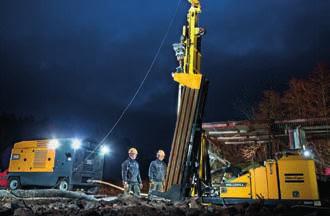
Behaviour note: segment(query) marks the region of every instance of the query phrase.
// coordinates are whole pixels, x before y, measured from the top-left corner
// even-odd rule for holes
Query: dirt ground
[[[208,215],[220,215],[222,216],[233,215],[237,216],[242,215],[264,215],[268,216],[275,215],[326,215],[330,215],[330,210],[325,207],[320,208],[302,207],[297,206],[287,207],[282,205],[274,206],[264,206],[262,202],[251,204],[243,204],[231,206],[211,206],[201,205],[197,200],[187,200],[183,202],[175,203],[167,201],[154,200],[152,201],[145,198],[139,198],[120,195],[115,197],[98,197],[98,200],[88,200],[81,198],[54,198],[50,197],[44,198],[29,198],[19,199],[11,197],[9,198],[0,198],[0,215],[30,216],[35,215],[56,215],[60,216],[73,215],[97,215],[120,216],[126,215],[131,216],[144,215],[148,216],[155,215],[160,216],[183,215],[187,216]]]

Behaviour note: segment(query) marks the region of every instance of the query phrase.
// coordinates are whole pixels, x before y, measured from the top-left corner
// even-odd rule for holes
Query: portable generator
[[[90,190],[96,189],[94,184],[88,183],[88,180],[97,179],[102,179],[103,173],[104,155],[101,151],[102,147],[95,150],[98,143],[86,140],[82,141],[76,139],[50,139],[45,140],[39,140],[23,141],[15,143],[11,153],[8,175],[8,187],[13,190],[23,187],[34,187],[57,188],[61,190],[71,190],[75,188]]]

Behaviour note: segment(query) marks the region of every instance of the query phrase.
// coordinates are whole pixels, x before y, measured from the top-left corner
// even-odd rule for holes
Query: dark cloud
[[[7,1],[0,2],[0,111],[28,114],[47,119],[53,124],[45,134],[91,136],[100,139],[114,123],[138,87],[154,56],[170,19],[176,7],[177,1],[151,0],[103,1]],[[287,81],[293,77],[304,77],[320,61],[330,62],[330,24],[330,1],[289,0],[271,1],[236,1],[228,0],[218,1],[202,0],[203,11],[200,23],[208,30],[203,40],[203,72],[207,74],[211,82],[206,110],[206,121],[214,121],[245,118],[237,109],[237,100],[244,101],[248,104],[256,103],[264,89],[285,90]],[[127,145],[136,145],[141,148],[147,147],[154,152],[160,145],[168,150],[171,139],[175,121],[177,85],[171,80],[170,73],[177,66],[171,44],[178,41],[188,4],[183,0],[172,28],[156,63],[144,86],[130,109],[109,139],[115,139],[121,146],[114,145],[118,152],[126,151]],[[119,154],[118,159],[123,159],[123,155]]]

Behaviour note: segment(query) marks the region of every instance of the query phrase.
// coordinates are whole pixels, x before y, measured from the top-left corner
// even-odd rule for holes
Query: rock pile
[[[125,196],[121,195],[114,197],[105,197],[96,199],[87,199],[83,196],[80,197],[76,194],[74,198],[67,196],[66,198],[60,197],[48,197],[18,198],[14,196],[0,196],[0,215],[30,216],[35,215],[56,215],[60,216],[75,215],[85,216],[90,215],[123,216],[123,215],[134,216],[142,215],[151,216],[155,215],[159,216],[182,215],[186,216],[209,215],[214,215],[229,216],[233,215],[237,216],[242,215],[264,215],[268,216],[275,215],[330,215],[330,211],[326,208],[321,209],[297,207],[291,208],[279,205],[271,207],[263,205],[262,202],[251,204],[243,204],[231,206],[223,206],[201,205],[198,201],[193,199],[182,202],[175,203],[164,200],[149,200],[145,198],[138,198],[131,196]]]

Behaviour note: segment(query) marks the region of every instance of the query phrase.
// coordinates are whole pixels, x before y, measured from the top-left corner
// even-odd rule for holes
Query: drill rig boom
[[[202,76],[200,70],[200,66],[201,56],[200,49],[201,37],[204,33],[204,29],[199,27],[198,26],[198,16],[201,12],[200,4],[198,0],[189,0],[191,6],[188,12],[187,17],[187,25],[183,26],[183,31],[180,42],[173,45],[179,64],[176,71],[172,74],[175,81],[182,85],[192,89],[198,89],[200,88]]]
[[[191,6],[187,15],[187,24],[183,26],[183,30],[180,42],[173,45],[179,65],[174,73],[172,74],[175,81],[178,82],[181,94],[178,96],[180,101],[175,131],[172,143],[168,169],[165,182],[165,188],[170,193],[174,194],[171,199],[178,199],[190,196],[195,184],[194,179],[201,179],[196,175],[204,174],[198,171],[200,159],[208,154],[201,154],[202,119],[207,90],[208,82],[202,75],[200,70],[201,60],[201,54],[200,50],[201,44],[201,37],[204,33],[204,29],[198,26],[198,16],[201,12],[201,7],[198,0],[189,0]]]

